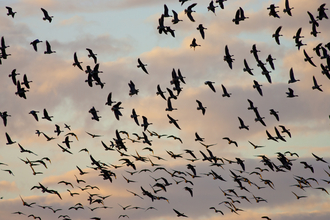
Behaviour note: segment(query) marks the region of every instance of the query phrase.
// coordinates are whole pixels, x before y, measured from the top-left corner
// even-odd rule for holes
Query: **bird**
[[[197,31],[198,29],[201,35],[202,39],[205,39],[205,34],[204,30],[208,29],[204,27],[203,28],[203,24],[199,24],[198,28],[197,26]]]
[[[254,148],[255,149],[265,147],[265,146],[256,145],[249,141],[248,141]]]
[[[134,119],[135,123],[139,126],[138,117],[140,115],[137,115],[134,108],[132,109],[132,113],[130,117]]]
[[[282,133],[287,133],[290,138],[291,138],[291,134],[289,130],[291,129],[288,129],[284,126],[282,125],[280,125],[278,126],[282,128],[282,132],[281,130]]]
[[[270,109],[270,115],[272,115],[277,119],[275,120],[279,121],[278,111],[273,110],[275,109]]]
[[[41,9],[44,15],[43,20],[48,20],[50,24],[52,21],[53,16],[49,16],[48,12],[44,9],[42,7]]]
[[[7,111],[3,111],[5,112],[0,112],[0,116],[3,120],[3,123],[6,128],[7,125],[7,117],[11,117],[11,115],[8,115]]]
[[[252,72],[253,69],[250,68],[245,58],[244,60],[244,66],[243,70],[244,72],[248,72],[250,75],[254,75]]]
[[[228,141],[228,144],[234,144],[237,148],[238,146],[238,145],[236,141],[234,141],[227,137],[224,137],[223,139]]]
[[[156,95],[160,95],[164,100],[166,100],[166,96],[165,98],[164,93],[166,93],[166,91],[162,91],[159,84],[157,86],[157,90]]]
[[[198,105],[197,110],[201,110],[203,115],[205,115],[206,107],[204,107],[202,103],[198,100],[195,101],[199,104]]]
[[[129,96],[138,95],[139,89],[137,89],[136,90],[135,85],[132,81],[131,79],[130,82],[128,84],[130,88],[129,92]]]
[[[6,6],[6,8],[8,12],[7,11],[7,16],[12,16],[13,19],[14,17],[17,12],[14,12],[12,8],[8,6]]]
[[[267,140],[274,140],[272,141],[278,142],[276,138],[274,137],[266,130],[267,138],[268,136]]]
[[[93,138],[100,137],[103,135],[98,135],[87,132],[85,132]]]
[[[249,130],[249,126],[245,125],[243,120],[239,117],[238,118],[238,119],[240,123],[239,129],[244,129]]]
[[[211,0],[211,1],[208,6],[208,8],[207,6],[208,11],[212,11],[215,15],[215,9],[219,6],[214,6],[214,4],[213,0]]]
[[[141,128],[142,126],[145,132],[150,124],[151,126],[152,124],[153,123],[149,123],[147,117],[143,116],[142,115],[143,123],[141,124]]]
[[[173,10],[172,9],[173,17],[172,22],[173,24],[177,24],[178,22],[183,21],[179,19],[178,16],[177,12]]]
[[[319,24],[312,14],[308,11],[307,12],[308,16],[309,14],[310,19],[309,23],[318,27],[319,27]]]
[[[51,46],[49,42],[47,40],[46,42],[46,51],[44,51],[44,54],[49,54],[56,53],[56,51],[52,51],[51,48]]]
[[[82,62],[79,62],[77,56],[76,51],[74,54],[74,61],[73,66],[76,66],[83,71],[83,69],[81,65]]]
[[[230,97],[231,93],[228,93],[227,90],[223,84],[221,84],[221,85],[223,92],[222,97]]]
[[[278,6],[276,6],[273,4],[272,4],[266,9],[270,10],[269,15],[270,16],[272,16],[276,18],[280,18],[278,14],[276,13],[279,11],[276,11],[276,8],[278,8]]]
[[[96,55],[92,50],[93,49],[86,48],[86,50],[87,50],[89,54],[88,55],[89,58],[93,58],[95,64],[97,64],[97,56],[96,58],[97,53]]]
[[[272,69],[275,70],[275,66],[274,65],[273,60],[277,60],[274,58],[272,58],[271,54],[269,54],[266,60],[266,62],[268,62]]]
[[[291,88],[288,88],[289,92],[286,92],[288,98],[298,97],[298,95],[295,95],[294,92]]]
[[[301,164],[304,164],[304,168],[306,169],[310,169],[312,173],[314,173],[314,169],[313,166],[304,161],[300,161]]]
[[[185,14],[187,14],[187,15],[190,20],[190,21],[195,22],[194,18],[192,16],[192,12],[196,12],[192,10],[197,4],[198,3],[195,3],[191,4],[191,5],[187,7],[188,8],[184,10]]]
[[[170,111],[177,110],[177,108],[173,108],[172,106],[171,99],[170,96],[167,100],[167,109],[166,107],[165,111]]]
[[[200,46],[202,45],[198,45],[196,42],[196,40],[197,39],[193,38],[192,43],[191,42],[190,47],[193,47],[195,51],[195,47]]]
[[[313,84],[312,88],[313,90],[316,89],[322,92],[324,91],[319,87],[323,85],[318,85],[317,81],[316,80],[315,76],[313,76]]]
[[[316,25],[314,22],[312,25],[312,31],[310,33],[312,36],[317,37],[317,33],[318,34],[322,32],[318,32],[316,29]]]
[[[149,74],[146,68],[144,67],[148,65],[143,63],[142,62],[139,57],[138,59],[138,63],[137,67],[142,69],[146,74]],[[165,4],[164,6],[166,6]]]
[[[288,84],[298,82],[296,81],[301,81],[299,79],[295,79],[294,75],[293,68],[290,68],[290,72],[289,75],[290,73],[290,78],[288,82]]]
[[[263,96],[263,93],[261,88],[262,84],[261,86],[256,80],[253,80],[254,83],[253,88],[257,89],[258,93],[262,96]]]
[[[162,15],[165,17],[173,17],[170,15],[169,14],[168,12],[169,12],[168,8],[166,4],[164,4],[164,13]]]
[[[210,88],[213,92],[216,92],[215,87],[214,89],[213,83],[214,83],[216,82],[207,81],[206,80],[204,84],[209,86]]]
[[[229,67],[230,67],[231,70],[232,68],[232,62],[235,60],[231,57],[234,55],[230,55],[229,50],[227,44],[225,47],[225,52],[224,61],[225,61],[227,62]]]
[[[5,133],[7,141],[6,145],[10,145],[16,143],[16,141],[12,141],[11,138],[7,132]]]
[[[302,198],[306,198],[308,196],[299,196],[295,193],[292,191],[292,192],[296,197],[298,199]]]
[[[279,26],[276,30],[274,34],[272,35],[273,39],[274,37],[276,42],[279,46],[280,44],[280,42],[279,37],[284,35],[279,34],[281,33],[280,32],[282,28],[282,26]],[[289,0],[285,0],[287,1]]]
[[[197,134],[199,133],[195,132],[195,141],[199,141],[203,142],[204,140],[204,138],[202,138]]]
[[[177,122],[178,120],[173,119],[172,117],[167,114],[167,118],[168,117],[170,121],[169,122],[170,124],[174,124],[180,131],[181,129]]]
[[[326,13],[325,14],[325,10],[327,10],[327,8],[325,8],[325,4],[326,5],[324,2],[323,5],[322,3],[318,9],[317,9],[319,13],[318,16],[315,17],[319,20],[322,20],[323,18],[328,19],[328,17]]]
[[[320,157],[316,155],[313,153],[312,154],[316,159],[316,161],[320,161],[326,163],[328,163],[322,158],[324,157]]]
[[[177,217],[189,217],[187,216],[183,213],[180,212],[175,209],[172,210],[177,214]]]
[[[309,62],[312,66],[316,67],[317,66],[313,63],[312,58],[314,57],[309,57],[309,56],[305,50],[305,48],[303,51],[305,56],[304,60],[305,62]]]
[[[291,7],[291,9],[289,5],[289,0],[285,0],[285,9],[284,7],[283,12],[289,14],[287,15],[292,16],[291,10],[295,8]]]

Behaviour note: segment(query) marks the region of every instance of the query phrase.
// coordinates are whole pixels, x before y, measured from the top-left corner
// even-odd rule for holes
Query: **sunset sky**
[[[319,6],[327,1],[289,0],[292,16],[283,12],[285,1],[245,0],[229,0],[224,2],[225,9],[215,8],[215,14],[207,9],[209,1],[187,1],[183,5],[177,0],[162,1],[158,0],[1,0],[0,5],[0,36],[5,39],[7,59],[1,59],[0,72],[0,113],[7,111],[7,127],[0,121],[0,164],[0,190],[0,219],[26,219],[32,214],[42,219],[55,220],[62,214],[73,220],[89,219],[96,217],[103,219],[116,219],[121,215],[127,215],[131,219],[166,220],[177,219],[174,209],[196,220],[235,219],[260,219],[263,215],[275,220],[306,219],[329,219],[330,209],[329,195],[320,188],[329,190],[330,164],[316,160],[312,153],[330,163],[330,118],[330,79],[322,73],[321,64],[327,67],[327,59],[321,59],[313,49],[321,42],[323,47],[330,42],[330,21],[324,18],[319,21],[317,38],[311,35],[312,28],[307,10],[317,18]],[[268,168],[257,155],[265,155],[277,166],[281,165],[276,153],[295,152],[300,157],[284,154],[292,163],[291,171],[283,168],[285,172],[265,171],[261,173],[263,179],[273,181],[274,189],[264,183],[253,171],[261,172],[254,167]],[[169,96],[167,87],[177,94],[170,82],[173,70],[181,72],[185,82],[180,84],[182,90],[176,100],[171,99],[172,107],[178,110],[165,111],[168,102],[156,94],[158,85]],[[96,54],[103,88],[93,82],[93,87],[88,87],[86,70],[87,65],[93,69],[95,64],[85,48],[90,48]],[[116,151],[105,151],[101,141],[108,146],[116,137],[116,130],[128,132],[129,138],[138,141],[134,143],[123,133],[119,133],[127,148],[126,156],[122,156]],[[158,32],[159,19],[164,11],[164,3],[168,7],[170,16],[176,11],[181,21],[175,25],[171,21],[174,17],[164,17],[164,24],[174,30],[175,36]],[[14,69],[19,73],[15,78],[21,82],[25,73],[31,83],[25,99],[16,95],[17,87],[9,76]],[[250,50],[255,43],[260,61],[265,62],[269,54],[274,58],[275,71],[268,63],[264,65],[270,72],[272,83],[267,81]],[[107,169],[117,174],[113,181],[103,180],[99,170],[92,169],[90,155],[97,160],[108,165]],[[200,150],[208,156],[207,148],[194,139],[196,131],[204,140],[203,144],[214,146],[207,147],[215,156],[224,160],[223,167],[214,166],[208,161],[204,161]],[[230,201],[219,188],[223,190],[234,189],[238,196],[247,196],[249,202],[227,191],[233,200],[239,200],[232,205],[244,211],[232,212],[223,201]],[[164,137],[151,136],[131,119],[132,109],[136,111],[141,126],[143,115],[149,120],[148,130]],[[153,171],[158,166],[151,166],[151,162],[138,161],[133,157],[138,153],[172,173],[177,170],[185,173],[173,177],[164,170]],[[111,91],[113,101],[122,102],[120,120],[116,119],[111,106],[105,104]],[[267,140],[267,132],[276,137],[275,128],[281,132],[280,124],[290,130],[292,136],[282,133],[286,141]],[[247,178],[263,189],[242,181],[248,192],[239,188],[230,171]],[[35,165],[33,169],[41,174],[33,175],[32,168],[22,160],[36,161],[48,156],[51,162],[44,160],[47,166]],[[165,177],[172,184],[155,194],[151,186],[165,181],[155,179]],[[72,154],[62,152],[58,144],[65,148],[65,135],[72,131],[78,137],[69,136]],[[89,193],[104,196],[111,195],[101,203],[88,204]],[[249,100],[253,101],[266,125],[255,122],[255,112],[249,109]],[[303,190],[295,186],[297,177],[309,178],[310,187]],[[248,18],[237,25],[232,21],[240,6]],[[40,184],[60,193],[62,200],[56,194],[42,193],[41,189],[30,189]],[[293,38],[300,27],[303,45],[298,51]],[[165,197],[169,200],[152,200],[142,193],[141,187],[159,197]],[[195,22],[190,21],[184,11],[192,3],[197,3],[192,14]],[[233,59],[232,70],[224,60],[226,45]],[[275,3],[280,18],[270,17],[268,7]],[[187,164],[194,165],[199,178],[189,177]],[[134,169],[123,163],[123,157],[135,163],[137,174],[128,174]],[[278,26],[282,26],[279,46],[272,36]],[[151,142],[151,146],[137,139],[133,132],[143,137],[143,130]],[[131,80],[139,91],[137,95],[129,96],[129,85]],[[52,22],[44,21],[41,8],[45,8],[52,17]],[[245,173],[238,163],[229,163],[226,159],[237,162],[235,158],[244,159]],[[290,68],[299,82],[288,84]],[[72,65],[75,52],[84,70]],[[99,121],[93,120],[90,110],[93,106],[98,111]],[[42,40],[36,53],[30,43],[36,39]],[[47,40],[56,53],[44,54]],[[252,71],[253,76],[243,71],[245,58]],[[44,108],[53,117],[51,122],[42,118]],[[206,108],[205,116],[198,109],[197,100],[201,101]],[[200,23],[206,28],[204,40],[197,29]],[[313,89],[313,75],[324,92]],[[138,58],[145,63],[148,74],[138,67]],[[253,87],[255,79],[261,86],[263,97]],[[177,120],[180,130],[170,123],[167,114]],[[194,158],[184,150],[191,149],[199,160],[193,162],[188,160]],[[305,61],[304,50],[310,56],[316,67]],[[232,94],[229,98],[222,96],[222,85]],[[239,116],[250,129],[239,129]],[[182,154],[182,158],[173,159],[166,151]],[[16,13],[14,17],[8,16],[6,6],[10,6]],[[288,98],[286,93],[290,87],[298,97]],[[23,206],[20,196],[28,203],[36,202],[31,208]],[[220,175],[225,181],[212,178],[211,170]],[[215,92],[205,85],[205,81],[214,82]],[[42,134],[38,137],[36,130],[56,139],[48,141]],[[32,110],[38,111],[39,122],[28,112]],[[314,167],[314,174],[301,163],[306,162]],[[16,143],[7,145],[6,132]],[[80,202],[85,209],[68,209]],[[228,143],[224,136],[236,141],[239,147]],[[21,152],[18,144],[36,154]],[[278,112],[279,122],[270,112],[270,108]],[[268,202],[256,202],[253,196],[261,197]],[[62,209],[55,213],[51,210],[39,206],[50,206],[54,209]],[[123,209],[119,206],[140,207],[144,209]],[[58,135],[54,132],[56,124],[63,132]],[[189,47],[195,37],[197,45],[196,49]],[[100,188],[82,190],[87,184]],[[193,197],[186,191],[185,187],[193,188]],[[88,173],[80,176],[77,166]],[[255,149],[249,142],[265,147]],[[57,183],[61,181],[71,182],[73,186]],[[75,175],[87,183],[77,183]],[[221,210],[224,214],[217,213],[209,207]],[[79,194],[72,197],[67,189]],[[194,184],[182,182],[181,176]],[[182,142],[170,137],[170,135],[181,138]],[[93,138],[85,132],[101,136]],[[144,199],[137,197],[128,191],[135,192]],[[292,192],[306,197],[299,199]],[[152,156],[160,156],[166,160],[159,160]],[[128,183],[123,177],[136,181]],[[143,149],[150,146],[154,152]],[[71,125],[70,131],[63,124]],[[19,211],[26,215],[12,214]],[[116,169],[112,165],[123,166]]]

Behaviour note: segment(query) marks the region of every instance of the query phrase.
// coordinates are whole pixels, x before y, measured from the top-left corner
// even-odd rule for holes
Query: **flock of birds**
[[[130,117],[142,129],[140,133],[130,133],[116,129],[109,145],[101,140],[101,144],[104,150],[120,157],[119,161],[120,165],[111,164],[101,161],[86,148],[82,148],[78,152],[86,152],[88,156],[86,163],[92,165],[84,167],[76,166],[75,183],[63,179],[57,183],[67,187],[65,191],[55,190],[38,181],[30,190],[54,195],[61,202],[64,194],[68,194],[72,197],[82,197],[86,193],[87,199],[72,206],[64,209],[29,201],[21,195],[22,206],[31,209],[18,210],[11,214],[41,219],[50,219],[38,216],[38,209],[49,209],[49,215],[65,220],[74,219],[70,217],[70,210],[90,209],[94,215],[94,210],[116,208],[107,206],[112,195],[102,195],[94,190],[100,190],[99,186],[94,186],[84,180],[84,177],[90,173],[97,173],[104,180],[110,184],[122,178],[130,185],[136,184],[135,190],[127,189],[127,194],[145,200],[150,199],[150,207],[144,207],[129,205],[118,204],[117,208],[121,208],[123,212],[118,218],[135,218],[128,210],[133,209],[153,210],[158,210],[152,205],[159,201],[166,201],[170,206],[171,202],[165,194],[176,186],[183,188],[192,198],[194,194],[194,179],[212,177],[204,181],[216,180],[220,182],[231,182],[233,187],[224,189],[219,186],[219,194],[223,193],[225,200],[208,208],[221,215],[239,214],[244,210],[238,206],[242,203],[258,203],[267,202],[267,198],[252,194],[254,188],[267,190],[276,188],[272,180],[264,178],[264,173],[277,172],[290,172],[293,166],[303,166],[309,174],[315,173],[313,165],[299,159],[299,155],[291,151],[277,152],[277,161],[272,160],[264,154],[257,154],[264,166],[253,168],[247,167],[243,158],[236,157],[232,159],[216,156],[210,147],[217,144],[206,144],[205,139],[195,132],[195,141],[202,145],[202,150],[195,152],[191,149],[185,149],[180,152],[166,151],[169,158],[157,156],[152,142],[163,137],[173,140],[175,144],[184,142],[179,136],[160,134],[152,130],[152,124],[146,116],[141,116],[142,122],[133,107]],[[180,94],[183,90],[182,85],[187,83],[180,70],[173,69],[170,84],[175,87],[162,90],[158,83],[156,90],[156,95],[165,100],[168,122],[181,131],[179,120],[172,117],[170,113],[176,110],[171,102],[180,98]],[[63,138],[62,142],[53,143],[65,154],[77,154],[73,151],[77,146],[79,138],[70,125],[64,124],[63,131],[60,125],[55,124],[54,136],[36,129],[36,135],[46,141],[56,142],[56,138]],[[31,175],[43,175],[47,168],[54,165],[51,158],[47,157],[39,158],[38,153],[25,148],[5,131],[6,145],[18,145],[20,151],[25,159],[19,157],[23,164],[31,169]],[[330,184],[330,166],[324,170],[324,178],[320,180],[294,175],[295,186],[303,191],[292,190],[292,195],[299,200],[308,196],[299,194],[306,190],[319,190],[329,194],[325,187],[321,187],[322,183]],[[92,49],[86,48],[88,52],[88,57],[93,59],[94,67],[88,66],[84,69],[75,51],[73,55],[73,66],[86,73],[88,86],[99,85],[102,89],[106,88],[105,82],[101,80],[97,56]],[[160,35],[169,33],[175,38],[175,31],[169,26],[165,25],[167,17],[171,19],[173,25],[184,21],[179,19],[178,13],[173,10],[171,15],[166,3],[157,28]],[[266,59],[266,64],[259,57],[259,51],[255,43],[251,49],[251,53],[254,57],[258,67],[269,83],[273,83],[268,66],[275,71],[274,58],[270,54]],[[17,76],[21,74],[13,69],[9,76],[17,90],[15,94],[24,99],[28,99],[27,93],[30,89],[31,82],[25,73],[21,83]],[[320,43],[313,49],[318,57],[327,64],[320,64],[321,72],[330,79],[330,57],[328,53],[330,47],[330,43]],[[280,125],[272,131],[265,130],[267,140],[277,142],[286,142],[284,133],[291,139],[291,131],[284,125]],[[322,20],[328,19],[324,3],[318,9],[318,14],[315,19],[312,13],[307,12],[310,19],[311,29],[311,35],[315,37],[319,34],[317,30]],[[105,99],[105,105],[109,106],[113,112],[115,117],[118,121],[123,117],[121,101],[112,101],[112,91]],[[42,113],[33,109],[29,112],[38,123],[41,114],[41,119],[52,122],[54,117],[44,108]],[[173,159],[187,160],[186,170],[174,170],[165,166]],[[266,127],[265,121],[252,101],[248,98],[247,108],[255,113],[255,121]],[[224,59],[230,69],[235,65],[233,55],[229,51],[230,46],[226,45],[224,49]],[[1,39],[1,63],[10,57],[4,35]],[[249,18],[245,16],[244,10],[240,7],[237,11],[232,21],[236,25]],[[211,1],[207,8],[211,12],[215,13],[217,7],[225,10],[224,0]],[[144,155],[137,151],[133,153],[129,148],[127,142],[145,144],[141,151],[149,153]],[[194,8],[198,3],[192,3],[184,11],[191,23],[195,21]],[[293,37],[298,50],[307,44],[302,43],[301,27]],[[10,161],[1,161],[0,166],[2,171],[14,176],[14,172],[10,168]],[[278,6],[271,4],[267,9],[271,17],[280,18]],[[134,177],[148,173],[149,184],[139,185]],[[189,210],[183,211],[173,206],[173,216],[182,217],[189,217]],[[92,120],[98,121],[102,120],[99,111],[92,107],[89,111]],[[128,83],[130,96],[138,95],[139,91],[132,80]],[[2,109],[1,116],[4,128],[9,124],[8,119],[10,113]],[[243,71],[254,77],[256,70],[250,68],[245,58]],[[136,65],[146,74],[150,74],[145,63],[139,58]],[[201,100],[196,100],[196,107],[203,115],[207,114],[206,109]],[[257,90],[259,95],[263,96],[262,86],[257,80],[253,80],[253,88]],[[293,17],[292,9],[289,5],[289,1],[285,0],[285,7],[282,12]],[[272,36],[280,46],[281,29],[280,25]],[[41,8],[44,16],[42,19],[51,23],[53,19],[45,9]],[[238,117],[238,128],[249,130],[249,126],[245,124],[242,118]],[[298,82],[291,67],[288,84]],[[312,59],[304,49],[305,61],[317,68]],[[321,156],[311,153],[318,163],[329,164]],[[200,23],[197,28],[202,38],[205,39],[205,27]],[[204,83],[216,94],[217,88],[211,80]],[[222,83],[222,96],[228,98],[232,95]],[[276,121],[280,121],[279,112],[271,108],[269,114],[274,116]],[[197,173],[198,169],[206,164],[210,166],[209,171],[205,173]],[[313,90],[323,91],[313,75]],[[34,50],[38,52],[37,45],[43,41],[36,39],[30,43]],[[287,97],[292,98],[298,97],[292,88],[288,88]],[[50,44],[47,40],[45,54],[56,53],[51,48]],[[230,144],[239,147],[238,143],[229,137],[222,137]],[[6,7],[8,11],[7,15],[14,18],[16,13],[11,7]],[[102,139],[103,135],[86,132],[91,138]],[[189,46],[195,49],[198,45],[195,37]],[[254,149],[265,147],[249,142]],[[188,0],[179,0],[183,7]],[[260,218],[271,219],[271,216],[260,216]],[[224,177],[224,172],[230,175],[230,179]],[[102,219],[95,216],[88,219]]]

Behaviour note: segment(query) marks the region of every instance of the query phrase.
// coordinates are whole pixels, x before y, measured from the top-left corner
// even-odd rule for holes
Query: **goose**
[[[214,89],[213,83],[214,83],[216,82],[206,81],[205,80],[204,84],[209,86],[212,91],[215,92],[216,92],[215,87]]]
[[[197,31],[198,29],[201,35],[202,39],[205,39],[205,34],[204,30],[208,29],[202,26],[204,25],[200,24],[199,25],[197,28]]]
[[[89,52],[88,56],[89,58],[93,58],[95,65],[97,63],[97,59],[96,55],[98,54],[93,53],[93,51],[91,49],[87,48],[85,49]]]
[[[112,92],[110,92],[107,97],[107,102],[104,104],[107,105],[111,106],[113,104],[111,103],[116,103],[116,101],[112,101]]]
[[[16,141],[12,141],[11,138],[7,132],[5,133],[7,141],[6,145],[10,145],[16,143]]]
[[[172,117],[167,114],[167,118],[168,117],[170,121],[169,122],[171,125],[173,123],[180,131],[181,129],[177,122],[178,120],[173,119]]]
[[[6,6],[7,11],[8,9],[7,16],[12,16],[13,19],[14,17],[17,12],[14,12],[12,8],[8,6]]]
[[[322,92],[324,91],[319,87],[323,85],[318,85],[317,81],[316,80],[315,76],[313,76],[313,84],[312,88],[313,90],[316,89]]]
[[[290,73],[289,71],[290,77],[290,78],[288,82],[288,84],[293,83],[300,81],[299,79],[295,79],[294,75],[293,68],[290,68]]]
[[[77,56],[76,51],[74,54],[74,61],[73,66],[76,66],[83,71],[83,69],[81,65],[82,62],[79,62]]]
[[[272,16],[276,18],[280,18],[278,14],[276,13],[279,11],[276,11],[276,8],[279,8],[279,6],[274,6],[276,5],[272,4],[266,9],[270,10],[269,15],[270,16]]]
[[[317,20],[315,20],[314,16],[308,11],[307,10],[308,16],[309,14],[310,19],[309,23],[316,26],[317,27],[319,27],[319,22],[318,24]]]
[[[191,5],[187,7],[188,8],[184,10],[185,14],[187,14],[187,15],[190,20],[190,21],[195,22],[194,18],[192,16],[192,12],[196,12],[192,10],[194,6],[195,7],[197,4],[198,3],[195,3],[191,4]]]
[[[29,83],[34,82],[32,81],[28,81],[27,76],[25,73],[23,77],[23,82],[20,84],[24,84],[27,89],[30,89]]]
[[[31,44],[36,52],[37,52],[37,44],[43,42],[43,41],[38,40],[40,39],[35,39],[34,41],[30,42],[30,46]]]
[[[199,104],[198,105],[197,110],[201,110],[203,115],[205,115],[206,107],[204,107],[202,103],[198,100],[195,101]]]
[[[213,0],[211,0],[211,3],[210,1],[208,8],[207,6],[208,11],[212,11],[215,15],[215,9],[219,6],[214,6],[214,4]]]
[[[316,29],[316,26],[314,22],[312,25],[312,31],[310,33],[312,36],[317,37],[317,33],[318,34],[322,32],[318,32]]]
[[[159,84],[157,86],[157,90],[156,95],[160,95],[165,101],[166,99],[164,95],[165,92],[166,94],[166,91],[162,91]]]
[[[138,59],[138,63],[137,67],[142,69],[147,75],[148,73],[148,72],[146,68],[144,67],[147,66],[147,64],[143,64],[141,60],[140,59],[139,57]]]
[[[42,119],[45,119],[49,121],[53,121],[50,119],[54,117],[53,116],[49,116],[49,115],[46,109],[44,107],[43,113],[44,117],[43,115]]]
[[[138,117],[140,115],[137,115],[135,110],[133,107],[132,112],[132,113],[130,117],[134,119],[135,123],[139,126]]]
[[[178,16],[177,12],[173,10],[172,9],[173,17],[172,22],[173,24],[177,24],[178,22],[183,21],[179,19]]]
[[[50,24],[52,21],[53,16],[49,16],[48,12],[44,9],[42,7],[41,9],[44,15],[43,20],[48,20]]]
[[[253,88],[257,89],[258,92],[262,97],[263,95],[261,87],[263,85],[261,85],[255,80],[253,80],[254,83]]]
[[[171,98],[168,98],[167,101],[167,109],[166,107],[165,111],[170,111],[177,110],[177,108],[174,108],[172,107]]]
[[[298,97],[298,95],[295,95],[294,92],[291,88],[288,88],[289,92],[286,92],[288,98]]]
[[[12,81],[14,85],[18,85],[17,84],[16,76],[19,75],[20,75],[20,73],[16,73],[16,69],[13,69],[10,75],[8,76],[12,78]]]
[[[287,15],[292,16],[291,10],[295,8],[291,7],[291,9],[289,5],[289,0],[285,0],[285,9],[284,7],[283,12],[289,14]]]
[[[230,58],[234,55],[230,55],[229,50],[227,44],[225,47],[225,51],[224,62],[225,60],[228,64],[230,68],[231,70],[232,68],[232,61],[233,63],[234,59]]]
[[[243,120],[239,117],[238,117],[240,124],[239,129],[244,129],[249,130],[249,126],[245,125]]]
[[[278,111],[273,110],[275,109],[270,109],[270,115],[272,115],[277,119],[275,120],[279,121],[279,118]]]
[[[49,54],[56,53],[56,51],[52,51],[51,48],[51,46],[47,40],[46,43],[46,51],[44,51],[44,54]]]
[[[274,37],[276,42],[279,46],[280,44],[280,42],[279,37],[284,35],[279,34],[281,33],[280,32],[282,28],[282,26],[279,26],[276,30],[274,34],[272,35],[273,39]]]
[[[202,45],[198,45],[196,42],[196,40],[197,39],[193,38],[192,43],[191,42],[190,47],[193,47],[195,51],[195,47],[197,46],[201,46]]]
[[[250,68],[245,58],[244,60],[244,66],[243,70],[244,72],[248,72],[250,75],[254,75],[252,72],[253,69]]]
[[[168,12],[169,12],[168,8],[166,4],[164,4],[164,11],[163,16],[166,17],[173,17],[170,15],[169,14]]]
[[[222,97],[230,97],[231,93],[228,93],[227,90],[223,84],[221,84],[223,92]]]
[[[270,55],[272,54],[269,54],[266,60],[266,62],[268,62],[273,70],[275,70],[275,66],[274,65],[273,60],[277,60]]]
[[[327,10],[327,8],[325,8],[325,5],[327,4],[324,3],[317,9],[319,13],[318,16],[315,17],[319,20],[322,20],[323,18],[328,19],[328,17],[326,13],[325,14],[325,10]]]

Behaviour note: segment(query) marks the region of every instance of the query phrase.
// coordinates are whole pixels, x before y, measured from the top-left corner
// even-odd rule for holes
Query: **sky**
[[[177,0],[160,1],[150,0],[133,1],[123,0],[103,1],[71,0],[2,0],[0,4],[1,37],[5,40],[7,59],[0,59],[0,112],[8,114],[6,127],[0,120],[0,216],[4,219],[27,219],[30,214],[44,219],[64,219],[81,220],[96,217],[103,219],[121,218],[167,220],[178,219],[174,209],[195,220],[234,219],[261,219],[264,215],[272,219],[329,219],[329,195],[322,188],[329,191],[330,172],[329,137],[330,125],[329,78],[322,73],[321,64],[327,67],[327,59],[319,57],[314,48],[321,43],[323,47],[330,41],[329,19],[318,20],[317,37],[311,36],[312,26],[307,10],[316,18],[320,6],[325,1],[289,0],[292,16],[283,12],[285,1],[229,0],[224,2],[224,10],[216,6],[215,13],[208,11],[209,1],[187,1],[183,5]],[[103,88],[93,82],[92,88],[85,82],[87,65],[93,69],[95,65],[86,48],[92,49],[96,56]],[[171,16],[175,10],[182,21],[174,25],[171,17],[164,17],[164,24],[174,30],[175,36],[158,32],[159,19],[164,12],[165,3]],[[277,157],[279,151],[291,162],[290,169],[282,168],[282,172],[273,171],[257,156],[264,155],[279,168],[282,163]],[[16,68],[16,80],[22,82],[25,73],[30,83],[25,99],[16,95],[17,87],[9,76]],[[116,137],[117,130],[128,151],[120,150],[128,156],[121,156],[115,146],[106,152],[102,142],[109,147]],[[181,92],[177,95],[171,83],[173,70],[182,74],[185,83],[180,81]],[[174,92],[176,99],[170,98],[174,111],[166,111],[167,101],[156,94],[158,84],[166,97],[170,97],[167,88]],[[255,43],[259,59],[270,72],[272,82],[268,82],[251,51]],[[91,157],[102,164],[102,169],[116,173],[111,182],[101,176]],[[255,121],[255,112],[249,109],[248,99],[253,102],[267,126]],[[281,133],[285,140],[268,140],[267,132],[273,136],[282,131],[281,126],[285,126],[292,134]],[[246,19],[237,25],[232,21],[239,7],[243,8]],[[209,157],[208,149],[218,158],[219,167],[203,159],[202,152]],[[293,38],[300,27],[303,45],[298,51]],[[197,3],[192,14],[195,22],[190,21],[184,10],[193,3]],[[117,121],[111,107],[121,101],[121,115]],[[268,7],[275,3],[280,18],[270,17]],[[226,46],[233,60],[232,69],[224,60]],[[302,189],[296,186],[299,178],[307,179],[310,185]],[[34,187],[40,184],[59,193],[61,197]],[[130,80],[134,83],[139,94],[129,96]],[[43,19],[41,8],[45,8],[52,17],[52,22]],[[143,193],[141,187],[156,197],[167,198],[153,201]],[[272,36],[280,25],[280,46]],[[151,146],[136,137],[134,133],[143,138],[144,132],[151,141]],[[288,84],[291,67],[298,82]],[[206,28],[204,40],[197,29],[200,23]],[[73,65],[75,52],[84,71]],[[90,110],[95,107],[100,121],[93,120]],[[147,130],[141,127],[143,115],[150,124]],[[304,49],[311,58],[316,67],[305,61]],[[41,41],[36,52],[30,43],[36,39]],[[262,96],[253,87],[255,79],[261,86]],[[239,116],[250,129],[239,129]],[[16,13],[14,17],[8,16],[6,6],[10,6]],[[245,59],[254,75],[243,71]],[[133,108],[138,116],[139,127],[131,117]],[[274,58],[274,70],[266,60],[269,54]],[[200,101],[206,109],[205,116],[199,109],[196,100]],[[180,129],[171,124],[167,115],[178,121]],[[146,65],[147,75],[138,65],[138,58]],[[322,91],[312,89],[314,76]],[[51,121],[42,118],[44,109],[52,116]],[[125,164],[123,158],[135,163],[136,170]],[[195,168],[197,177],[192,178],[188,163]],[[230,97],[223,97],[222,85],[231,93]],[[110,92],[114,103],[110,106],[105,104]],[[29,114],[32,110],[38,111],[38,122]],[[45,54],[47,40],[51,46],[52,54]],[[246,189],[241,189],[233,177],[234,173]],[[236,161],[236,157],[244,161],[245,172]],[[303,161],[314,167],[314,173],[304,167]],[[298,97],[287,98],[290,87]],[[269,113],[271,108],[278,112],[279,120]],[[198,160],[194,161],[186,149],[192,150]],[[138,155],[148,158],[145,162],[134,159]],[[203,138],[203,142],[195,141],[195,132]],[[224,180],[214,179],[210,172],[220,175]],[[206,81],[212,81],[216,92],[211,90]],[[51,161],[43,160],[47,167],[36,161],[46,157]],[[7,144],[6,132],[15,143]],[[69,136],[70,149],[62,142]],[[32,153],[20,152],[19,144]],[[175,159],[169,155],[170,151],[181,156]],[[58,135],[54,132],[56,124],[62,132]],[[30,207],[24,206],[21,199],[28,203],[35,203]],[[171,184],[162,189],[164,182],[163,177]],[[75,210],[69,207],[77,207],[80,202],[84,208]],[[62,152],[58,144],[73,153]],[[317,161],[313,154],[323,158],[325,162]],[[273,185],[269,186],[261,180],[271,180]],[[237,145],[228,143],[225,137],[235,141]],[[28,160],[33,164],[32,168],[40,174],[34,175]],[[190,47],[194,38],[199,46]],[[54,138],[48,142],[43,133]],[[81,176],[77,166],[87,173]],[[72,186],[63,184],[59,181],[72,182]],[[267,200],[257,202],[253,196]],[[193,197],[185,188],[192,188]],[[80,195],[70,196],[69,190]],[[87,183],[77,183],[76,177]],[[263,147],[255,149],[250,143]],[[233,212],[234,207],[243,211]],[[269,170],[261,172],[257,167]],[[223,215],[209,207],[222,211]],[[298,199],[294,194],[305,197]],[[67,135],[73,132],[77,137]],[[98,135],[94,138],[87,133]],[[135,181],[128,183],[125,178]],[[298,155],[290,155],[287,150]],[[99,187],[92,189],[86,185]],[[38,137],[36,130],[42,132]],[[246,196],[248,201],[239,196]],[[66,123],[71,129],[65,128]]]

